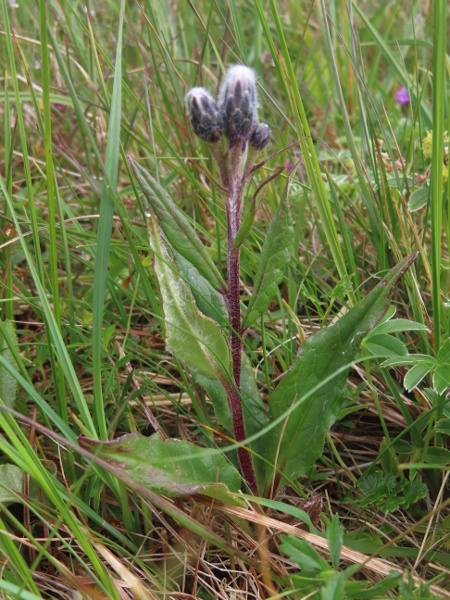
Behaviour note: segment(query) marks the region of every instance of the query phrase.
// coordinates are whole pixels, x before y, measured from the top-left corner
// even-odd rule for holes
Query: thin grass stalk
[[[10,27],[6,4],[6,0],[2,1],[2,9],[6,32],[6,38],[7,52],[11,71],[11,75],[13,84],[17,115],[17,121],[19,129],[23,159],[28,204],[27,205],[30,217],[33,244],[35,253],[38,276],[43,286],[45,286],[45,270],[41,251],[39,235],[39,230],[33,190],[34,190],[31,176],[31,172],[23,114],[12,42],[13,33]],[[56,363],[53,346],[51,342],[52,337],[50,333],[49,324],[45,320],[45,327],[51,371],[55,381],[55,390],[60,413],[65,416],[66,421],[68,420],[65,394],[62,390],[64,383],[59,381],[61,372]],[[31,96],[36,107],[34,91],[31,84],[29,72],[19,46],[15,37],[14,38],[30,87]],[[36,117],[40,123],[40,113],[36,109]]]
[[[357,174],[360,187],[365,205],[368,211],[369,219],[375,239],[375,245],[380,256],[382,252],[380,245],[380,237],[381,237],[379,220],[377,217],[376,206],[369,186],[367,182],[366,177],[356,145],[353,131],[351,126],[343,93],[330,33],[327,10],[324,0],[321,0],[322,15],[324,26],[326,47],[328,51],[331,72],[333,76],[338,99],[341,110],[341,115],[343,122],[344,130],[347,142]]]
[[[105,441],[108,437],[107,427],[104,409],[102,382],[102,329],[106,282],[114,212],[114,201],[113,194],[117,186],[120,143],[121,106],[122,49],[122,37],[125,6],[125,0],[121,1],[114,82],[112,96],[105,162],[105,168],[109,178],[104,180],[103,184],[100,208],[100,217],[98,227],[94,281],[92,343],[94,387],[94,405],[96,425],[101,439]]]
[[[446,95],[446,31],[448,3],[444,0],[437,0],[431,8],[434,12],[433,74],[433,99],[432,104],[433,118],[432,163],[430,179],[431,183],[431,228],[432,284],[433,328],[433,337],[435,354],[439,351],[441,344],[442,311],[441,294],[441,252],[443,200],[443,172],[444,150],[443,142]]]
[[[5,157],[6,179],[6,186],[9,194],[12,195],[12,161],[13,151],[12,153],[13,142],[11,132],[10,103],[8,87],[8,70],[5,73],[5,83],[4,87],[5,93],[4,116],[4,141]],[[3,299],[7,300],[13,297],[12,282],[12,271],[10,261],[12,250],[6,247],[3,253],[3,260],[5,271],[4,277],[5,285],[3,289]],[[4,304],[4,312],[2,309],[2,316],[11,321],[14,321],[14,306],[12,300]],[[4,212],[6,219],[10,218],[10,213],[5,201]],[[2,235],[2,240],[6,237]]]
[[[37,587],[31,575],[29,566],[16,545],[9,535],[5,524],[0,516],[0,548],[2,551],[3,555],[8,557],[8,568],[10,575],[9,577],[5,577],[5,572],[2,573],[2,579],[10,579],[14,578],[14,570],[16,575],[21,576],[19,580],[21,589],[24,590],[25,586],[40,598],[41,596]]]
[[[285,90],[286,96],[291,105],[291,109],[294,113],[297,131],[297,136],[301,140],[301,146],[307,174],[313,188],[321,221],[339,276],[343,278],[348,275],[346,265],[334,222],[331,208],[322,177],[320,166],[310,131],[300,92],[275,1],[270,0],[271,11],[281,45],[281,51],[284,61],[284,66],[281,62],[279,53],[276,47],[260,0],[255,0],[255,4],[275,63]],[[352,292],[349,298],[351,304],[354,300],[354,295]]]
[[[64,373],[81,417],[83,426],[95,439],[97,437],[89,408],[83,395],[79,381],[72,364],[65,345],[62,339],[60,330],[55,320],[45,289],[42,284],[38,272],[34,266],[34,262],[23,235],[18,217],[15,212],[12,200],[5,187],[2,177],[0,175],[0,190],[3,194],[5,198],[13,219],[15,228],[19,237],[22,250],[24,254],[38,296],[41,304],[44,315],[45,322],[48,327],[48,339],[54,347],[56,355],[61,363],[64,370]]]
[[[98,582],[110,598],[120,600],[119,595],[107,571],[95,552],[90,540],[71,511],[71,503],[66,504],[58,492],[51,475],[43,466],[40,459],[34,451],[25,435],[21,430],[16,420],[7,412],[0,410],[0,425],[9,443],[4,439],[0,437],[0,448],[7,457],[13,461],[31,476],[37,483],[46,497],[51,499],[61,518],[70,529],[88,558],[98,578]]]
[[[57,202],[57,196],[55,192],[55,178],[53,162],[50,90],[50,69],[47,39],[47,0],[40,0],[39,8],[40,20],[42,90],[43,96],[44,130],[44,146],[46,166],[47,199],[48,213],[49,239],[49,257],[51,272],[51,284],[53,300],[53,309],[57,326],[61,332],[61,311],[59,291],[56,222],[56,215],[58,211]],[[65,422],[69,422],[63,367],[58,362],[56,366],[58,374],[56,383],[59,391],[57,395],[60,415]],[[70,467],[71,475],[74,476],[72,460],[70,460]]]

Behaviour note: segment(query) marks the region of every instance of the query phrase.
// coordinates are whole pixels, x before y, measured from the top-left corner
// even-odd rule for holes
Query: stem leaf
[[[152,249],[155,255],[154,266],[162,297],[165,322],[167,348],[171,352],[195,372],[210,378],[222,381],[229,380],[230,351],[226,340],[219,325],[199,312],[195,304],[194,298],[176,269],[161,238],[158,222],[153,214],[148,221]]]
[[[243,320],[242,328],[243,332],[250,327],[266,310],[271,300],[276,294],[279,284],[283,278],[285,269],[289,261],[294,231],[293,221],[288,198],[288,184],[286,184],[283,196],[270,225],[262,250],[256,272],[253,292],[249,302],[247,310]]]
[[[143,192],[158,220],[161,228],[173,249],[191,263],[216,290],[221,290],[225,288],[223,280],[214,263],[208,254],[207,250],[186,218],[171,199],[168,194],[152,176],[149,172],[136,162],[130,158],[131,166]]]

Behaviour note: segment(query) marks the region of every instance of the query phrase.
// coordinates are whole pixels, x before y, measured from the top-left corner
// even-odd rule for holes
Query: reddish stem
[[[240,150],[238,149],[232,154],[228,169],[226,185],[229,191],[229,195],[226,201],[227,219],[227,260],[228,282],[228,309],[231,328],[230,337],[230,342],[232,359],[234,386],[230,384],[226,385],[229,405],[232,415],[234,435],[237,442],[242,442],[246,438],[243,415],[242,404],[240,396],[241,388],[241,368],[243,344],[241,338],[240,287],[240,248],[233,248],[234,241],[240,227],[243,207],[243,192],[245,181],[239,173],[239,164],[241,157]],[[241,447],[237,451],[244,478],[253,492],[257,493],[256,479],[250,455],[247,449]]]
[[[241,399],[239,394],[231,383],[223,383],[227,392],[228,400],[232,416],[234,435],[237,442],[242,442],[246,437],[243,418]],[[248,485],[254,494],[258,493],[256,478],[251,460],[250,454],[248,450],[242,447],[240,447],[237,452],[243,475]]]

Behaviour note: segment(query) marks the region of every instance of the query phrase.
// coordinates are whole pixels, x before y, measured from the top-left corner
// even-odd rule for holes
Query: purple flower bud
[[[220,115],[216,104],[211,94],[205,89],[201,87],[195,87],[188,92],[185,98],[186,110],[192,127],[197,136],[209,143],[214,143],[220,140],[222,132]]]
[[[409,104],[410,100],[409,93],[408,95],[408,90],[403,86],[396,92],[395,97],[396,102],[402,105],[406,105]]]
[[[230,148],[236,145],[240,142],[243,150],[249,138],[257,118],[257,100],[255,74],[253,70],[242,65],[238,65],[230,68],[221,86],[218,103],[225,134],[230,141]]]
[[[271,134],[271,130],[268,124],[264,123],[260,123],[254,128],[249,140],[250,145],[257,151],[262,151],[268,144],[270,140]]]

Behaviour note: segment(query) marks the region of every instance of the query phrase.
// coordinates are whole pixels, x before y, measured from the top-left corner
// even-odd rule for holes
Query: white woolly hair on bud
[[[192,114],[191,113],[193,100],[196,99],[199,104],[202,97],[206,97],[211,103],[215,102],[213,97],[210,92],[206,89],[202,87],[193,87],[185,96],[185,104],[188,115]]]
[[[243,94],[253,91],[255,102],[255,109],[258,105],[258,102],[256,88],[256,76],[254,70],[244,65],[234,65],[229,68],[221,85],[218,98],[218,102],[219,106],[223,106],[229,96],[233,94],[238,81],[240,81]]]

